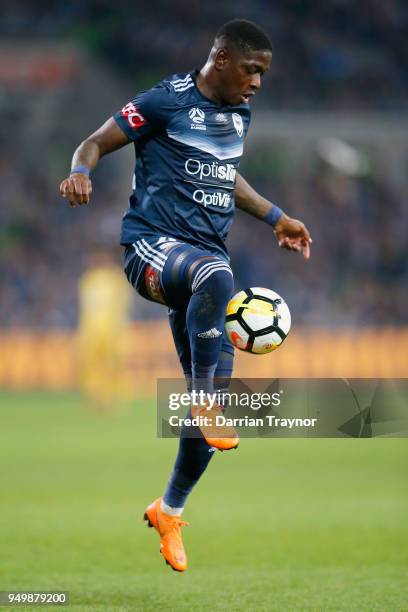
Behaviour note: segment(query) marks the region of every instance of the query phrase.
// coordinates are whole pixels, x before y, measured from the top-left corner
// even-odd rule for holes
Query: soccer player
[[[136,157],[135,176],[128,209],[123,219],[121,241],[125,249],[125,271],[129,281],[143,297],[167,305],[174,340],[189,390],[212,392],[215,380],[228,381],[232,371],[233,349],[224,334],[225,310],[233,291],[233,278],[225,242],[236,206],[268,224],[282,248],[300,252],[309,259],[311,238],[303,223],[286,215],[276,206],[258,194],[237,172],[250,119],[249,101],[260,87],[262,77],[269,68],[272,56],[270,40],[260,26],[245,20],[233,20],[222,26],[216,36],[207,61],[202,69],[171,76],[147,91],[141,92],[80,145],[74,153],[70,176],[61,183],[60,192],[73,205],[88,204],[92,188],[89,175],[102,156],[134,142]],[[187,497],[207,466],[216,449],[227,450],[238,447],[239,439],[234,429],[215,430],[210,427],[199,431],[200,437],[192,437],[191,432],[182,432],[176,462],[164,494],[147,507],[144,519],[160,533],[161,553],[174,570],[183,571],[188,567],[181,536],[181,516]],[[190,414],[214,417],[223,409],[217,406],[209,411],[205,405],[192,405]]]

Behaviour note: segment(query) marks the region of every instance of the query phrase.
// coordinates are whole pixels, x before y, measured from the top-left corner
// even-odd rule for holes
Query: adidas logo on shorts
[[[204,332],[198,333],[197,336],[201,338],[205,338],[207,339],[219,337],[221,334],[222,336],[222,332],[218,330],[215,327],[211,329]]]

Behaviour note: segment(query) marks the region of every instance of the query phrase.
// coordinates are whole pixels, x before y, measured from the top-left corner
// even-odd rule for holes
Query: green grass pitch
[[[154,402],[136,402],[129,412],[101,418],[84,409],[75,394],[17,393],[0,393],[1,444],[0,567],[0,590],[34,589],[70,591],[71,602],[67,610],[174,611],[210,610],[275,611],[309,610],[374,611],[408,610],[407,439],[321,440],[280,439],[256,440],[244,439],[236,452],[218,453],[191,497],[184,517],[191,525],[183,530],[190,567],[185,574],[177,574],[167,567],[159,554],[158,534],[146,528],[141,518],[146,504],[162,493],[175,457],[177,442],[156,439]]]

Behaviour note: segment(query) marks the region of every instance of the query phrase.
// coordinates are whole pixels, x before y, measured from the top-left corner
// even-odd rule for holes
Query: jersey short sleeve
[[[172,103],[170,91],[163,85],[160,84],[146,91],[139,93],[133,100],[129,102],[119,111],[113,116],[118,125],[131,141],[135,141],[165,128],[170,118],[172,109],[174,102]]]

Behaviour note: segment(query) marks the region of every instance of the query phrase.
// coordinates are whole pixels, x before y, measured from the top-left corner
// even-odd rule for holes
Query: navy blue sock
[[[174,508],[183,508],[191,491],[206,469],[214,453],[214,449],[207,444],[200,431],[199,428],[193,427],[188,428],[184,427],[181,434],[177,458],[166,489],[163,498],[164,502],[168,505]],[[187,416],[191,419],[191,411],[189,411]]]
[[[169,479],[163,499],[166,504],[174,508],[183,508],[191,491],[202,475],[214,454],[213,450],[206,442],[198,428],[188,428],[184,427],[180,436],[178,453],[174,467]],[[169,320],[176,348],[183,370],[188,390],[191,391],[192,377],[190,343],[186,323],[186,308],[169,309]],[[191,410],[187,416],[191,419]]]
[[[185,378],[188,392],[191,388],[192,370],[190,344],[186,323],[186,308],[176,310],[169,308],[168,314],[169,316],[169,323],[171,328],[176,349]],[[216,389],[228,390],[233,369],[234,351],[234,347],[227,337],[224,329],[222,339],[221,350],[214,376],[214,385]]]
[[[208,277],[200,270],[195,276],[202,279],[197,285],[188,305],[186,316],[187,329],[190,343],[192,375],[192,388],[196,390],[203,390],[210,393],[214,391],[214,377],[217,367],[222,345],[225,321],[225,310],[232,293],[233,285],[232,275],[227,269],[214,267],[213,271]]]
[[[207,443],[198,428],[183,428],[182,434],[179,443],[178,455],[164,495],[164,502],[174,508],[183,508],[189,495],[207,467],[214,454],[214,450]],[[185,373],[188,389],[191,383],[191,361],[186,360],[188,341],[188,337],[182,312],[170,312],[171,326],[176,346]],[[215,389],[222,391],[228,391],[230,380],[232,373],[234,349],[224,333],[222,340],[222,347],[215,375]],[[191,419],[191,410],[187,415]]]

